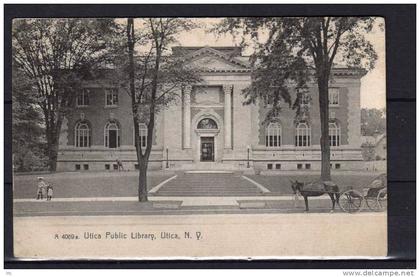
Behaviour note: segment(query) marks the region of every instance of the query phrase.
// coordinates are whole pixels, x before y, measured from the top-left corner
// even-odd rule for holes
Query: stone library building
[[[223,170],[319,170],[321,165],[320,138],[321,132],[319,116],[318,91],[315,84],[309,84],[307,97],[302,97],[301,105],[308,105],[308,116],[296,122],[296,111],[285,105],[279,117],[269,123],[264,122],[267,107],[262,104],[243,105],[244,99],[242,91],[251,84],[251,70],[248,56],[243,56],[241,47],[185,47],[179,46],[172,49],[174,55],[185,55],[185,60],[199,70],[203,81],[199,84],[186,87],[178,92],[181,100],[159,112],[156,120],[149,166],[150,170]],[[78,94],[73,112],[65,118],[60,136],[57,171],[101,171],[118,169],[117,160],[122,162],[125,170],[134,170],[138,168],[134,143],[134,131],[131,113],[131,100],[128,94],[110,85],[104,80],[90,83]],[[329,90],[329,136],[331,148],[331,170],[360,170],[362,166],[360,119],[360,80],[366,72],[360,69],[341,67],[334,67]],[[146,145],[147,132],[146,123],[140,123],[140,139],[142,144]]]

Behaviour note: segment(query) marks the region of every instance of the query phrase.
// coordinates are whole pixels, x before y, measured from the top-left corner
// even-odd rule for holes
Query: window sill
[[[120,106],[116,105],[107,105],[103,107],[106,109],[115,108],[117,108]]]
[[[76,108],[87,108],[90,106],[88,105],[76,105]]]
[[[330,104],[329,107],[332,108],[338,108],[341,106],[338,104]]]

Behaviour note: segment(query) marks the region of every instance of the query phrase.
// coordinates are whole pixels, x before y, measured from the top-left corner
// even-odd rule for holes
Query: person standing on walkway
[[[51,200],[53,196],[53,187],[51,183],[50,182],[47,186],[46,191],[47,201],[51,201]]]
[[[44,195],[45,195],[46,183],[44,182],[44,178],[42,177],[38,177],[37,192],[37,198],[35,199],[40,200],[42,200]]]

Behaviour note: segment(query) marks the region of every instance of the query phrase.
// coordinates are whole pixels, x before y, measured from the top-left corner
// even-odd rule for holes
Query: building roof
[[[200,50],[201,49],[206,48],[210,48],[218,51],[224,53],[224,54],[229,56],[236,57],[242,56],[242,47],[234,46],[175,46],[173,47],[172,48],[172,53],[175,55],[187,55]]]
[[[375,143],[375,137],[373,136],[361,136],[361,141],[362,145],[374,145]]]
[[[374,136],[361,136],[361,139],[362,145],[368,145],[375,146],[379,144],[382,140],[386,138],[386,134],[380,134],[382,135]]]
[[[200,47],[196,46],[177,46],[171,48],[174,55],[184,56],[186,60],[190,60],[195,59],[201,56],[208,55],[212,55],[216,57],[220,58],[231,64],[240,67],[236,69],[229,68],[229,70],[211,69],[201,70],[207,72],[250,72],[251,67],[248,56],[242,56],[242,48],[235,46],[204,46]],[[367,71],[361,68],[352,68],[341,65],[335,64],[332,70],[333,74],[338,77],[361,77],[365,75]]]
[[[193,47],[183,47],[179,48],[174,52],[182,53],[186,53],[182,58],[185,62],[193,63],[199,60],[203,61],[203,66],[197,70],[204,72],[232,72],[249,73],[251,69],[250,65],[248,60],[238,59],[241,57],[239,52],[239,57],[235,51],[241,51],[241,48],[235,47],[230,48],[228,47],[206,47],[208,46],[199,48]],[[210,56],[214,61],[218,60],[222,63],[213,63],[208,60],[204,60]],[[183,52],[185,49],[188,51]]]
[[[385,139],[386,139],[386,134],[382,134],[380,135],[375,137],[375,145],[377,145]]]

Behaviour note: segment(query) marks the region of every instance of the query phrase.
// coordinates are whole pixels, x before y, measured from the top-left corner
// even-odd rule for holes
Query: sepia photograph
[[[385,32],[386,24],[384,17],[319,16],[315,17],[100,17],[14,18],[12,25],[12,144],[13,166],[13,252],[17,259],[129,259],[136,260],[171,259],[267,259],[384,258],[388,255],[387,216],[387,149]]]

